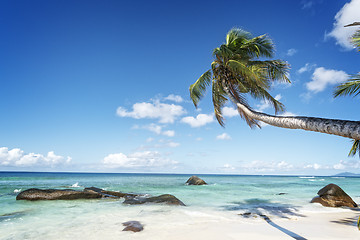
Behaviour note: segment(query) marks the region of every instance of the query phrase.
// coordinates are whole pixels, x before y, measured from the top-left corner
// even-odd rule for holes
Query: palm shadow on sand
[[[280,226],[272,221],[266,214],[279,217],[288,219],[293,216],[302,217],[306,217],[306,216],[298,213],[298,208],[294,205],[278,203],[274,203],[266,199],[261,199],[255,198],[257,199],[248,199],[243,202],[232,202],[231,205],[225,206],[224,205],[224,209],[230,211],[245,210],[246,212],[240,215],[244,217],[248,217],[252,215],[255,216],[259,216],[265,220],[268,224],[284,233],[289,236],[297,240],[307,240],[307,239],[291,231]]]

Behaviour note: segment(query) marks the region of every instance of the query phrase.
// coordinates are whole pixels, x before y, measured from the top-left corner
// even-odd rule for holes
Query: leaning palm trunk
[[[309,131],[319,132],[329,134],[345,137],[357,140],[360,140],[360,121],[353,121],[321,118],[294,116],[296,117],[276,116],[270,115],[254,111],[250,109],[246,106],[242,104],[232,95],[227,86],[223,83],[223,88],[231,100],[238,108],[238,110],[242,116],[245,115],[250,118],[259,121],[263,122],[270,125],[283,128],[296,129],[301,129]]]

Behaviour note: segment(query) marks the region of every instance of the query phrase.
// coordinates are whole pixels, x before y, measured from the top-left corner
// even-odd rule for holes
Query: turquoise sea
[[[197,175],[206,181],[209,185],[199,186],[189,186],[184,184],[191,175],[183,174],[149,174],[69,173],[0,172],[0,239],[132,239],[133,235],[123,231],[122,223],[131,220],[138,220],[145,224],[145,228],[152,229],[152,234],[158,230],[166,231],[166,226],[173,224],[185,224],[190,221],[199,221],[226,218],[241,218],[239,214],[248,212],[265,214],[273,218],[293,218],[301,215],[306,212],[343,211],[340,209],[325,208],[317,204],[309,204],[310,200],[317,195],[317,191],[329,183],[336,183],[358,203],[360,202],[360,178],[348,177],[292,176],[261,176],[227,175]],[[79,190],[93,186],[108,190],[151,195],[172,194],[185,203],[187,207],[160,205],[123,205],[121,200],[107,199],[60,201],[16,201],[16,195],[21,191],[31,188],[39,188],[43,189],[52,188],[61,189],[68,188]]]

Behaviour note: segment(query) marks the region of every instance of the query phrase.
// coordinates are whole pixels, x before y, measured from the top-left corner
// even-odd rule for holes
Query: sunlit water
[[[358,189],[360,178],[264,176],[241,176],[199,175],[209,184],[202,186],[188,186],[184,184],[191,175],[117,174],[59,173],[0,173],[0,239],[132,239],[133,235],[123,231],[122,223],[131,220],[137,220],[145,224],[146,231],[140,234],[160,234],[173,224],[180,227],[189,223],[189,221],[201,223],[203,221],[220,221],[224,219],[243,219],[238,214],[250,212],[260,214],[266,214],[271,217],[290,218],[300,216],[305,212],[343,211],[343,209],[325,208],[317,204],[308,203],[316,194],[319,189],[330,183],[335,183],[345,190],[356,202],[360,202],[360,193]],[[168,194],[174,195],[187,205],[186,207],[161,205],[122,205],[123,199],[116,200],[112,199],[57,201],[16,201],[16,195],[21,191],[31,188],[39,188],[43,189],[52,188],[62,189],[67,188],[78,190],[93,186],[108,190],[155,195]]]

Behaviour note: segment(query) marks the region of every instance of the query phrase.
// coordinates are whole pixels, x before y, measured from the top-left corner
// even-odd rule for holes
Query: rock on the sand
[[[186,183],[188,185],[207,185],[207,183],[202,179],[196,176],[193,176],[189,178]]]
[[[130,221],[122,223],[125,227],[126,226],[122,231],[128,231],[139,232],[143,230],[143,225],[138,221]]]
[[[352,208],[357,207],[357,204],[353,201],[351,197],[344,192],[340,187],[334,184],[329,184],[318,191],[318,196],[314,197],[311,201],[311,203],[319,203],[326,207],[350,207]]]

